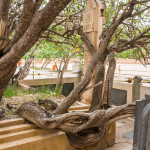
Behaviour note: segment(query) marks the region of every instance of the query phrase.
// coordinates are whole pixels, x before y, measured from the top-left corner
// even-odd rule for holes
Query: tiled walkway
[[[134,120],[130,118],[126,119],[123,119],[117,122],[116,125],[116,144],[112,147],[105,149],[108,150],[132,150],[133,140],[133,134],[134,124]]]

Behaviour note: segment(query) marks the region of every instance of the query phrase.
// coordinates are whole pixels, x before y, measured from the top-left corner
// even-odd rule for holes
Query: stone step
[[[38,128],[34,125],[30,124],[20,124],[22,125],[17,125],[5,127],[1,127],[0,130],[0,135],[5,134],[17,132],[30,129],[33,129]]]
[[[0,121],[0,127],[6,127],[16,125],[23,124],[24,123],[24,119],[22,118],[18,118],[16,119],[12,119],[4,120]]]
[[[69,111],[80,110],[89,109],[91,107],[88,105],[81,105],[77,106],[71,106],[69,109]]]
[[[65,133],[61,131],[55,130],[50,130],[47,134],[43,134],[32,137],[22,139],[11,142],[6,143],[2,144],[0,144],[0,150],[62,150],[60,149],[69,150],[65,148],[70,146],[68,146],[68,141],[67,141]]]
[[[0,144],[2,144],[8,142],[8,143],[13,141],[18,140],[25,138],[33,137],[41,134],[47,133],[47,131],[46,130],[36,129],[28,129],[30,130],[26,130],[12,133],[4,134],[0,135]]]
[[[73,110],[68,112],[88,112],[90,110],[88,109],[82,109],[80,110]]]
[[[38,128],[34,125],[30,124],[23,124],[19,125],[6,127],[1,127],[0,130],[0,150],[76,150],[73,148],[71,148],[68,142],[68,140],[65,133],[61,131],[57,130],[44,130],[44,131]],[[110,140],[110,142],[108,139],[111,138],[109,130],[113,131],[113,129],[112,128],[116,126],[109,126],[108,129],[107,137],[106,137],[97,145],[93,147],[93,146],[86,148],[88,150],[101,150],[100,146],[104,145],[105,149],[108,145],[108,141],[109,141],[109,144],[111,147],[114,143],[114,139],[115,133],[113,136],[113,140]],[[105,143],[105,138],[107,138],[106,142]],[[84,150],[86,149],[82,149],[80,150]],[[103,146],[102,149],[104,149]]]

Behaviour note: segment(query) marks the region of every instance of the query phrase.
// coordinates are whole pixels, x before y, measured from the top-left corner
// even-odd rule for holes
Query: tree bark
[[[65,70],[65,68],[67,68],[69,62],[72,57],[78,53],[82,51],[78,51],[76,52],[75,52],[72,54],[68,56],[67,57],[65,61],[64,59],[64,65],[61,71],[59,71],[58,75],[60,76],[57,78],[58,82],[57,83],[55,91],[56,90],[59,88],[60,88],[60,93],[62,90],[62,86],[63,82],[62,84],[63,75]],[[60,69],[61,69],[61,68],[60,67]]]
[[[28,28],[31,22],[33,15],[33,0],[24,0],[24,5],[23,9],[18,25],[16,29],[13,37],[7,47],[4,52],[5,54],[10,51],[12,46],[21,38]]]
[[[34,59],[33,55],[31,58],[30,58],[26,61],[24,66],[19,68],[19,72],[13,76],[13,81],[14,79],[13,84],[18,84],[16,83],[20,80],[22,80],[27,77],[30,71],[30,66],[32,62]]]
[[[100,86],[93,88],[92,99],[90,109],[89,111],[93,111],[99,109],[103,108],[102,107],[103,91],[104,85],[102,86]],[[105,52],[102,56],[99,62],[96,67],[95,79],[94,84],[96,84],[100,82],[101,80],[104,84],[105,76],[105,63],[104,65],[107,56],[108,54],[108,52]]]
[[[48,64],[51,64],[49,63],[53,60],[47,60],[47,58],[43,64],[42,63],[41,69],[46,68]]]
[[[0,86],[1,84],[0,89],[0,102],[3,94],[3,93],[9,82],[15,72],[17,65],[12,64],[12,65],[6,67],[8,68],[4,70],[0,70],[1,74],[0,75]]]
[[[0,86],[0,103],[5,89],[4,85],[2,88]]]
[[[108,57],[109,63],[109,67],[107,73],[105,85],[103,100],[103,107],[106,109],[110,107],[111,107],[111,99],[113,84],[114,75],[116,66],[115,56],[115,52],[113,51],[109,53]]]
[[[90,81],[92,77],[93,72],[99,60],[105,51],[106,49],[106,45],[102,45],[99,49],[93,56],[91,62],[87,68],[87,70],[84,77],[78,85],[67,97],[59,106],[55,111],[55,113],[59,114],[61,113],[65,113],[70,106],[76,101],[79,99],[79,96],[82,91],[82,89],[83,91],[85,87],[86,88],[90,82]],[[106,39],[107,43],[108,42],[107,40],[109,39]]]
[[[34,3],[34,14],[37,10],[38,12],[38,10],[43,2],[45,0],[36,0]]]
[[[62,70],[62,68],[61,70],[63,61],[65,62],[65,57],[68,57],[69,53],[70,52],[74,49],[71,49],[67,51],[62,58],[60,62],[60,64],[58,70],[57,81],[57,85],[56,86],[60,84],[60,78]]]
[[[34,53],[38,47],[41,43],[43,41],[40,40],[36,45],[36,46],[31,53],[30,58],[26,61],[24,66],[19,68],[19,72],[13,76],[13,84],[17,85],[16,84],[18,83],[18,80],[22,80],[27,77],[30,71],[30,66],[34,59]]]
[[[0,3],[0,57],[2,57],[4,53],[4,50],[8,44],[9,40],[7,34],[8,31],[7,26],[8,22],[7,24],[8,20],[8,13],[11,2],[11,0],[1,0]]]
[[[10,7],[11,1],[12,0],[1,0],[0,3],[0,20],[4,20],[3,21],[7,22],[8,18],[8,12]]]

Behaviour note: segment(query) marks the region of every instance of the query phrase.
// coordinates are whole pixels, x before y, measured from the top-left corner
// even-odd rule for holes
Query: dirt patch
[[[4,117],[0,119],[0,120],[9,119],[17,118],[19,117],[16,112],[17,109],[22,103],[30,101],[38,102],[39,99],[46,100],[50,99],[59,104],[60,103],[62,102],[65,97],[63,95],[57,96],[53,96],[46,94],[24,94],[26,95],[11,97],[13,98],[4,98],[3,96],[2,101],[0,104],[0,110],[3,110],[4,112]]]

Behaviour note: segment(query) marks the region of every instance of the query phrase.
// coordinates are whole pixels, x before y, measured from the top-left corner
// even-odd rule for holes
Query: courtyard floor
[[[106,150],[132,150],[133,144],[133,137],[134,123],[134,119],[130,118],[126,119],[123,119],[116,122],[116,144],[112,147],[107,148]]]

